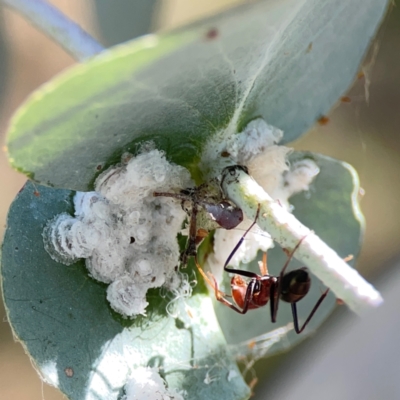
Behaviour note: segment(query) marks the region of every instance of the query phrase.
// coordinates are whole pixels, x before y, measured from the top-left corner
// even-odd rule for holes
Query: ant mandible
[[[301,239],[290,253],[288,253],[288,258],[281,271],[279,277],[269,275],[267,267],[267,253],[263,253],[263,259],[260,268],[261,275],[248,271],[230,268],[228,266],[230,261],[244,240],[246,235],[256,223],[260,210],[259,204],[254,222],[250,226],[243,235],[230,254],[224,265],[224,271],[235,274],[231,281],[231,290],[233,299],[237,305],[233,304],[225,298],[226,294],[222,292],[218,289],[218,284],[214,276],[210,273],[213,283],[202,269],[199,264],[195,256],[195,260],[197,267],[208,284],[214,289],[215,295],[217,300],[226,306],[241,314],[246,314],[248,310],[256,309],[264,306],[270,301],[271,322],[275,323],[280,299],[291,304],[295,332],[299,334],[304,330],[323,301],[329,292],[329,288],[324,291],[310,313],[303,325],[299,329],[299,324],[296,304],[309,292],[311,281],[308,271],[305,267],[285,273],[285,272],[295,252],[299,247],[304,238]],[[250,281],[243,280],[242,276],[250,278]]]

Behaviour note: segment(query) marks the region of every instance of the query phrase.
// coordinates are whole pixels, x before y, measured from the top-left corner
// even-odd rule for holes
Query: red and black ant
[[[258,207],[255,220],[243,235],[230,254],[224,265],[224,271],[235,274],[231,281],[231,292],[236,305],[225,299],[227,295],[219,290],[215,277],[210,273],[213,283],[199,265],[196,257],[195,260],[197,267],[204,278],[213,289],[217,300],[226,306],[241,314],[245,314],[250,310],[259,308],[264,306],[270,301],[271,322],[275,323],[280,299],[291,304],[294,326],[294,328],[297,334],[301,333],[305,328],[329,292],[329,288],[323,292],[308,316],[301,328],[299,328],[297,309],[296,303],[302,299],[309,291],[311,283],[310,275],[305,267],[285,273],[288,266],[295,252],[299,247],[304,238],[301,239],[290,253],[288,253],[288,258],[281,271],[279,276],[275,276],[269,275],[267,267],[267,255],[265,251],[260,268],[261,275],[248,271],[230,268],[227,266],[244,240],[246,235],[256,223],[260,211],[260,207]],[[244,280],[242,276],[251,279],[248,281]]]
[[[196,256],[197,252],[197,245],[208,235],[209,231],[220,227],[229,230],[234,228],[243,221],[243,211],[224,197],[219,183],[213,180],[197,187],[180,190],[178,193],[158,192],[153,193],[154,197],[162,196],[175,198],[181,201],[182,208],[190,217],[188,242],[185,250],[181,256],[182,265],[186,265],[189,256]]]

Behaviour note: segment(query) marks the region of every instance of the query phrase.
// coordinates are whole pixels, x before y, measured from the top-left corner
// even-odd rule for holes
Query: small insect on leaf
[[[205,37],[207,41],[208,40],[212,40],[216,39],[219,35],[219,33],[218,29],[214,28],[210,28],[206,33]]]
[[[348,96],[342,96],[340,99],[342,103],[349,103],[351,102],[351,98]]]
[[[328,124],[330,120],[327,116],[322,116],[316,121],[320,124],[318,125],[324,126]]]
[[[220,155],[221,155],[221,157],[225,158],[230,157],[230,153],[229,152],[225,150],[226,151],[222,151]]]

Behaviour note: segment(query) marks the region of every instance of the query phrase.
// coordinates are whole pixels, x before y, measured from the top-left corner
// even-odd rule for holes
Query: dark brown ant
[[[192,188],[184,189],[177,193],[161,192],[153,192],[154,197],[162,196],[169,197],[181,200],[182,209],[190,216],[188,243],[186,248],[181,257],[182,264],[186,265],[188,257],[197,255],[197,246],[208,234],[212,230],[221,227],[228,230],[233,229],[243,221],[243,211],[224,197],[221,189],[217,181],[212,180],[211,182]]]
[[[304,238],[301,239],[290,253],[288,253],[288,258],[281,271],[279,277],[269,275],[267,267],[267,252],[264,253],[262,263],[260,263],[260,269],[261,275],[248,271],[230,268],[229,269],[228,265],[235,253],[243,242],[246,235],[256,223],[260,209],[260,205],[257,211],[255,220],[243,235],[230,254],[224,265],[224,271],[235,274],[231,281],[231,292],[236,305],[225,299],[227,295],[219,290],[215,277],[210,273],[212,280],[207,276],[200,266],[196,257],[195,261],[199,271],[210,286],[214,289],[215,295],[217,300],[226,306],[241,314],[245,314],[250,310],[259,308],[264,306],[270,301],[271,322],[275,323],[278,309],[279,300],[287,302],[291,304],[294,326],[294,328],[297,334],[301,333],[305,328],[329,292],[329,288],[324,291],[315,305],[301,328],[299,328],[297,309],[296,303],[302,299],[309,291],[311,283],[310,275],[305,267],[285,273],[285,272],[295,252],[299,247]],[[244,280],[242,276],[251,279],[248,281]]]

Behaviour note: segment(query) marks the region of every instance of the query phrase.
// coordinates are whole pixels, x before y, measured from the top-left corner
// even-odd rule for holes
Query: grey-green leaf
[[[48,220],[62,212],[72,212],[72,192],[37,186],[28,183],[19,194],[11,207],[2,252],[2,264],[1,269],[3,293],[8,319],[16,335],[31,356],[35,365],[45,380],[61,389],[70,399],[79,400],[85,399],[108,400],[119,398],[128,377],[139,366],[159,367],[162,375],[170,387],[185,392],[185,398],[196,399],[248,399],[249,391],[227,349],[214,315],[210,298],[199,290],[189,300],[177,300],[178,318],[170,317],[166,312],[166,307],[171,298],[162,298],[158,290],[154,290],[146,297],[150,304],[147,317],[139,317],[132,321],[124,320],[110,309],[106,299],[106,287],[90,278],[82,261],[67,267],[56,262],[45,252],[42,237],[43,228]]]
[[[323,114],[329,110],[353,80],[363,56],[388,4],[386,0],[260,0],[246,4],[213,18],[168,34],[148,36],[114,48],[84,64],[76,66],[35,92],[15,116],[9,129],[8,146],[12,165],[40,183],[77,190],[90,190],[96,175],[106,167],[119,161],[122,152],[136,153],[139,143],[153,139],[159,149],[165,150],[169,159],[190,169],[194,177],[200,176],[197,164],[205,142],[217,132],[225,128],[234,134],[253,118],[262,116],[268,123],[285,130],[284,143],[300,136]]]

